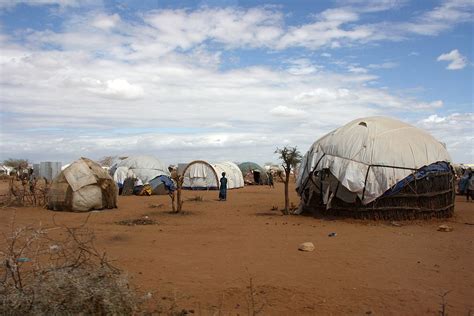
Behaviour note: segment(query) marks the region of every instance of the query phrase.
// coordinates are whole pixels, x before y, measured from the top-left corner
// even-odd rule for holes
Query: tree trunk
[[[177,189],[177,208],[176,212],[181,212],[182,208],[182,204],[183,204],[181,196],[181,185],[179,185]]]
[[[289,184],[290,176],[289,172],[286,172],[285,183],[285,203],[284,214],[287,215],[289,214]]]
[[[173,192],[170,194],[169,195],[171,199],[172,205],[172,211],[175,212],[176,212],[175,201],[175,193]]]

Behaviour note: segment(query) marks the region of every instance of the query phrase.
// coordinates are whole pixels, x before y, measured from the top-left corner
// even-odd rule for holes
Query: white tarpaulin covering
[[[226,162],[211,164],[204,161],[194,161],[188,165],[184,171],[184,176],[183,187],[193,189],[218,189],[222,175],[224,171],[228,180],[227,187],[229,189],[240,188],[244,186],[244,182],[242,174],[238,166],[231,162]]]
[[[71,164],[57,175],[51,185],[48,195],[48,208],[56,210],[79,211],[89,211],[95,209],[112,208],[116,207],[118,189],[117,191],[116,185],[108,173],[98,164],[86,158],[81,158]]]
[[[415,170],[439,161],[451,162],[450,157],[445,147],[428,133],[415,127],[397,120],[385,117],[369,117],[355,120],[331,132],[315,142],[304,156],[298,173],[297,186],[297,191],[301,194],[307,184],[311,172],[328,169],[346,190],[340,192],[355,193],[362,201],[364,205],[373,201],[398,182],[406,177]]]
[[[132,156],[120,161],[115,167],[116,168],[113,177],[117,184],[118,183],[123,184],[123,181],[128,177],[132,177],[141,180],[142,184],[147,184],[153,179],[159,176],[164,175],[170,177],[170,173],[165,165],[159,160],[153,157],[144,155],[142,156]]]
[[[240,188],[244,186],[244,181],[242,173],[237,165],[232,162],[223,162],[219,163],[213,164],[213,166],[220,180],[222,172],[226,172],[226,177],[228,180],[227,187],[229,188],[227,189]]]

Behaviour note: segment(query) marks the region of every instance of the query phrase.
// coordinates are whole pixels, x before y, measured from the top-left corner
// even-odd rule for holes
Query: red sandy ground
[[[282,216],[279,212],[271,210],[274,205],[281,208],[283,200],[283,185],[278,182],[275,189],[259,186],[229,191],[227,203],[216,201],[217,192],[184,191],[186,215],[169,215],[170,199],[166,196],[139,197],[133,196],[119,197],[119,209],[92,213],[87,224],[95,230],[98,246],[106,251],[129,276],[133,285],[143,293],[152,292],[152,297],[148,304],[165,312],[171,308],[193,310],[195,314],[247,315],[251,307],[249,283],[252,279],[255,308],[265,315],[313,315],[330,314],[437,315],[442,301],[440,295],[449,291],[445,298],[449,315],[472,315],[474,311],[474,226],[468,224],[474,223],[474,203],[467,203],[463,197],[457,197],[455,217],[447,220],[403,222],[400,228],[385,222],[317,219],[307,216]],[[52,225],[52,215],[60,224],[79,225],[89,214],[52,212],[41,208],[2,208],[0,212],[0,232],[8,231],[12,215],[16,211],[16,225],[42,222],[43,227]],[[141,226],[122,226],[115,223],[120,220],[140,218],[146,215],[158,221],[159,225]],[[299,243],[312,241],[316,248],[314,252],[302,252],[297,250]],[[454,228],[454,232],[437,232],[439,224],[448,224]],[[203,196],[203,202],[186,200],[196,196]],[[296,204],[298,199],[292,188],[291,200]],[[327,237],[330,232],[337,232],[337,237]]]

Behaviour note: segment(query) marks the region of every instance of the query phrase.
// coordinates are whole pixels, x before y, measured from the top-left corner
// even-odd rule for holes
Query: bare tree
[[[176,193],[174,192],[170,193],[170,197],[172,201],[172,208],[173,212],[177,213],[181,212],[183,203],[184,203],[182,199],[182,187],[184,179],[184,176],[179,174],[177,170],[173,170],[171,173],[171,177],[174,181],[176,184]],[[176,207],[175,204],[175,200],[176,202]]]
[[[288,215],[290,213],[289,208],[289,185],[291,170],[300,162],[302,157],[300,153],[296,147],[289,147],[285,146],[285,147],[281,149],[277,148],[275,152],[279,154],[279,158],[282,162],[282,165],[285,171],[285,177],[284,181],[285,187],[285,207],[282,214]]]

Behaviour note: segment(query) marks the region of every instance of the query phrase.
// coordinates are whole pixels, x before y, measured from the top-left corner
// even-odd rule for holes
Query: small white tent
[[[201,160],[196,160],[187,165],[183,172],[184,177],[183,184],[183,189],[204,190],[214,190],[219,189],[220,178],[222,177],[222,173],[225,172],[228,180],[227,188],[230,189],[240,188],[244,186],[244,181],[242,173],[237,165],[231,162],[224,162],[212,164]]]

